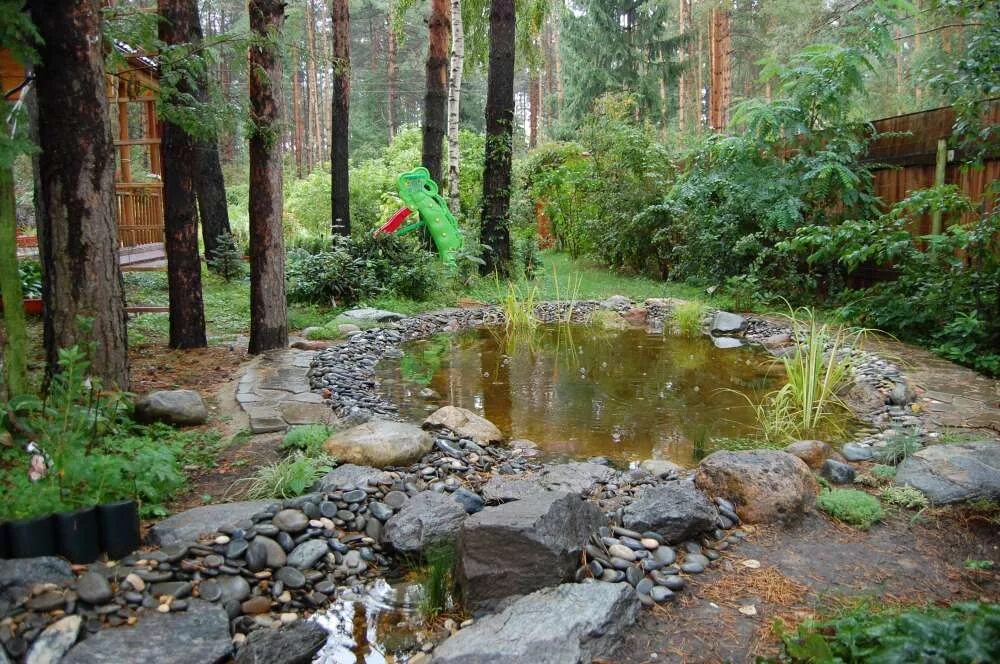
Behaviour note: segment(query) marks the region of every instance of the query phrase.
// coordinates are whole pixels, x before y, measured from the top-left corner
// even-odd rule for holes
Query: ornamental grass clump
[[[227,495],[241,495],[247,499],[292,498],[304,494],[335,465],[336,460],[328,456],[312,457],[297,451],[279,461],[260,467],[254,475],[235,481],[227,491]]]
[[[851,489],[828,489],[821,490],[817,498],[817,506],[832,517],[838,520],[854,526],[862,530],[867,530],[875,523],[881,520],[885,514],[878,499],[862,491]]]
[[[696,301],[692,301],[679,304],[673,309],[673,314],[674,324],[679,334],[686,337],[698,337],[701,333],[702,321],[705,315],[706,308],[703,303]]]

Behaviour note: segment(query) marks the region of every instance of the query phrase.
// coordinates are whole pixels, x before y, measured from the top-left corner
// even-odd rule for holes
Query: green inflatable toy
[[[406,206],[399,210],[382,226],[374,233],[397,233],[401,235],[426,227],[438,251],[442,263],[451,267],[455,266],[457,253],[463,246],[463,240],[457,221],[448,208],[445,199],[440,196],[437,184],[430,178],[428,170],[423,167],[418,167],[397,177],[398,194]],[[419,221],[405,226],[401,225],[414,212],[419,213]]]

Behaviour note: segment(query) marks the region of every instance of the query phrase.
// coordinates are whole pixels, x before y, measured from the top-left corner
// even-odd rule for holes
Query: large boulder
[[[469,517],[463,524],[459,534],[458,578],[468,607],[475,611],[491,610],[507,597],[525,594],[570,580],[580,560],[580,554],[593,530],[607,523],[605,518],[596,506],[573,494],[561,492],[545,492],[531,495],[517,501],[486,509]]]
[[[691,538],[714,527],[718,516],[716,508],[702,492],[697,489],[691,480],[680,480],[653,485],[646,488],[636,500],[624,508],[622,522],[625,527],[639,532],[654,531],[662,535],[668,543],[677,543]]]
[[[788,445],[785,449],[786,452],[801,459],[812,469],[819,469],[827,459],[832,459],[840,462],[844,462],[844,458],[835,450],[826,443],[818,440],[799,440]]]
[[[270,629],[262,629],[251,632],[235,659],[235,664],[273,664],[277,662],[284,664],[309,664],[320,649],[325,645],[328,634],[326,630],[316,622],[300,620],[276,630]]]
[[[454,406],[445,406],[433,412],[423,423],[424,428],[429,429],[445,428],[451,431],[462,438],[470,439],[481,445],[504,441],[504,436],[498,427],[488,420],[467,409]]]
[[[538,483],[537,478],[526,479],[522,478],[497,475],[492,475],[488,481],[482,486],[482,495],[485,501],[492,504],[509,502],[522,499],[533,494],[543,493],[547,490]]]
[[[334,433],[324,444],[325,451],[342,462],[380,468],[410,464],[432,450],[433,438],[419,427],[411,424],[380,419],[373,419],[367,422],[340,432]]]
[[[363,466],[347,463],[336,467],[325,475],[313,485],[311,492],[330,492],[341,490],[374,486],[378,484],[387,477],[386,471],[368,466]]]
[[[202,506],[178,513],[159,522],[149,530],[148,540],[151,544],[161,546],[174,543],[195,541],[200,534],[216,532],[220,527],[231,526],[240,521],[248,520],[257,513],[269,511],[276,511],[280,505],[272,500],[255,500]]]
[[[453,541],[461,525],[468,515],[461,503],[450,496],[432,491],[424,491],[406,501],[400,510],[386,521],[382,536],[384,541],[391,543],[397,551],[409,553],[418,553],[430,544]]]
[[[161,422],[179,426],[203,424],[209,415],[206,406],[198,391],[180,389],[173,390],[155,391],[144,396],[135,404],[134,415],[137,420],[144,423]]]
[[[809,468],[802,460],[786,452],[774,450],[753,450],[749,451],[719,451],[708,456],[700,463],[695,476],[696,485],[709,496],[726,498],[732,502],[740,519],[747,523],[764,523],[793,521],[811,509],[815,501],[818,485]]]
[[[611,482],[619,477],[619,472],[608,466],[600,464],[587,462],[573,462],[564,464],[554,464],[545,466],[538,480],[539,485],[548,490],[552,491],[567,492],[582,495],[590,493],[598,484]]]
[[[499,614],[487,616],[443,642],[434,652],[434,664],[520,664],[526,662],[537,664],[572,664],[587,663],[610,654],[619,643],[625,630],[636,621],[639,606],[636,593],[629,584],[590,583],[586,584],[567,584],[540,590],[518,600]]]
[[[896,480],[897,484],[912,486],[922,491],[933,504],[946,504],[960,501],[981,499],[1000,500],[1000,442],[994,441],[935,445],[927,447],[909,456],[897,467]]]
[[[746,329],[748,324],[745,318],[737,314],[723,311],[718,311],[714,316],[711,326],[711,331],[713,335],[724,335],[737,334],[742,332]]]
[[[399,313],[375,308],[359,308],[343,312],[339,317],[366,324],[393,322],[403,319],[405,316]]]
[[[15,559],[0,559],[0,615],[6,615],[9,608],[30,596],[32,586],[36,584],[49,583],[62,584],[72,582],[75,578],[71,566],[66,560],[52,556]]]
[[[228,616],[222,607],[197,599],[190,599],[187,611],[167,613],[146,612],[134,626],[100,630],[71,649],[62,660],[60,664],[120,664],[124,662],[140,662],[144,664],[215,664],[229,661],[232,650]]]

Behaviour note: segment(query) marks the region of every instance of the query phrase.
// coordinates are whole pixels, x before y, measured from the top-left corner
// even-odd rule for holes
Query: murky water
[[[404,345],[402,358],[387,360],[378,369],[382,392],[401,407],[402,415],[417,421],[438,406],[450,404],[473,410],[495,423],[510,438],[527,438],[537,443],[546,455],[567,458],[585,458],[601,455],[618,462],[658,458],[689,465],[697,461],[710,438],[743,436],[755,432],[754,416],[743,394],[756,403],[783,383],[781,372],[765,353],[745,348],[718,350],[709,339],[654,335],[640,329],[608,331],[593,327],[545,326],[530,341],[510,339],[499,330],[481,329],[455,335],[442,335]]]
[[[424,626],[418,610],[423,591],[419,584],[404,582],[391,584],[380,578],[364,596],[341,598],[313,618],[329,632],[326,644],[313,661],[320,664],[395,664],[408,661],[408,654],[419,650],[419,636]]]

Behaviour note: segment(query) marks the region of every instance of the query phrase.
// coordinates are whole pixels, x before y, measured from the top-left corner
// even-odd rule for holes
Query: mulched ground
[[[631,630],[610,661],[623,662],[753,662],[759,656],[774,656],[778,651],[778,640],[772,628],[777,618],[792,629],[807,617],[867,598],[882,603],[911,605],[925,603],[946,604],[967,599],[1000,602],[1000,575],[995,571],[977,571],[964,568],[965,560],[1000,560],[1000,527],[980,513],[964,508],[928,510],[915,518],[915,512],[897,512],[865,534],[814,513],[790,529],[762,528],[751,531],[748,541],[725,553],[723,560],[693,582],[675,605],[643,611],[636,626]],[[741,614],[740,607],[754,606],[755,615]]]

